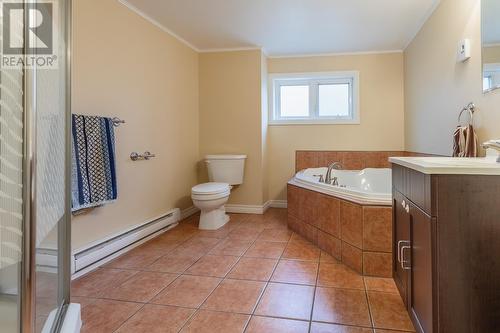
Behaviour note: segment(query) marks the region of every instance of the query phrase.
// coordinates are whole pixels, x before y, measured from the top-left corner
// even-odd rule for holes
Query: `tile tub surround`
[[[363,206],[320,193],[288,184],[287,192],[288,198],[288,222],[289,228],[319,247],[319,248],[358,272],[367,276],[392,277],[392,207],[384,206]]]
[[[231,215],[231,221],[216,233],[197,230],[198,215],[183,221],[175,228],[140,246],[137,251],[124,254],[110,265],[106,265],[72,282],[72,301],[82,305],[83,332],[131,332],[135,333],[166,332],[195,332],[210,333],[241,332],[264,333],[353,332],[414,331],[392,278],[364,277],[287,228],[287,211],[283,209],[270,209],[263,215]],[[148,257],[157,257],[156,261],[137,265],[138,254]]]
[[[334,162],[340,162],[345,170],[361,170],[367,168],[391,168],[391,164],[388,159],[391,157],[417,157],[438,156],[427,154],[404,151],[326,151],[304,150],[298,150],[295,154],[295,166],[296,172],[309,168],[325,167]]]

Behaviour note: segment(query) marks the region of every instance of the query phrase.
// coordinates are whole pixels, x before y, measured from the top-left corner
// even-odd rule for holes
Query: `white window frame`
[[[324,72],[273,74],[269,75],[269,125],[285,125],[330,124],[360,124],[359,99],[359,72],[355,71],[343,71],[341,72]],[[350,94],[350,116],[319,116],[319,84],[349,84]],[[280,117],[280,94],[282,86],[290,86],[292,85],[309,86],[309,116],[305,117]]]

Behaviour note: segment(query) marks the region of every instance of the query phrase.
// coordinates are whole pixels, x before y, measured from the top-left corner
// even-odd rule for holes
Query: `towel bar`
[[[148,160],[152,158],[156,157],[156,155],[151,153],[148,151],[147,151],[142,154],[140,154],[136,152],[132,152],[130,155],[130,159],[133,161],[144,160]]]
[[[115,118],[112,118],[113,126],[117,127],[121,125],[119,124],[123,124],[126,123],[125,120],[121,120],[121,119],[117,117],[113,117]]]

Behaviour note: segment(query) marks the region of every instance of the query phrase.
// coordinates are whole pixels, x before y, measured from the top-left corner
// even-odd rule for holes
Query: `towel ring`
[[[469,103],[466,107],[462,109],[458,117],[458,124],[460,125],[463,113],[467,111],[469,112],[470,120],[469,119],[469,124],[473,124],[474,119],[475,105],[474,103]]]

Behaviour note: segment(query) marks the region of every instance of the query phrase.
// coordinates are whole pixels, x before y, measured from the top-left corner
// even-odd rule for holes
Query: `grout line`
[[[317,272],[316,276],[316,280],[314,288],[312,304],[311,305],[311,309],[309,327],[309,333],[311,332],[312,326],[313,317],[315,301],[316,293],[318,287],[318,283],[320,271],[321,259],[321,250],[320,252],[320,256],[318,264]]]
[[[281,254],[277,260],[269,277],[263,289],[256,302],[249,320],[245,326],[243,332],[246,332],[252,318],[255,314],[255,312],[263,297],[271,281],[282,257],[291,238],[291,234],[290,237],[286,243],[287,243]]]
[[[112,331],[115,332],[116,332],[122,327],[134,316],[141,310],[144,308],[145,304],[141,304],[143,305],[139,307],[139,308],[119,325],[116,330]],[[82,326],[83,328],[83,325]]]
[[[368,295],[368,291],[366,289],[366,284],[365,287],[365,298],[367,303],[369,315],[372,328],[373,331],[375,326],[371,309],[371,307]]]
[[[219,283],[217,285],[201,303],[198,307],[197,309],[190,319],[184,323],[184,325],[180,328],[178,332],[180,332],[191,323],[195,316],[201,311],[203,306],[210,297],[213,294],[226,278],[234,267],[238,264],[242,257],[238,257],[238,259],[231,267],[224,277],[220,279]],[[246,326],[250,320],[250,318],[249,317],[245,326],[246,328]],[[204,257],[208,254],[204,254],[199,260]],[[190,266],[191,268],[194,264]],[[213,311],[211,310],[206,310],[209,311]],[[186,275],[188,274],[184,274],[182,275]],[[224,238],[227,239],[228,237]],[[216,243],[219,244],[220,242]],[[217,246],[216,244],[214,247]],[[245,218],[248,219],[248,217]]]

